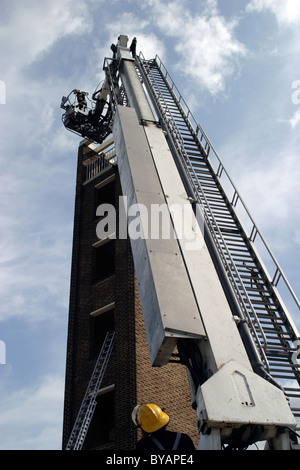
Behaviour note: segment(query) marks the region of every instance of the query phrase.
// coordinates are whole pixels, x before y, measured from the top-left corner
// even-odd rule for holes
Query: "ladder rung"
[[[97,393],[100,388],[102,379],[106,369],[113,347],[114,332],[108,332],[106,336],[100,352],[84,397],[74,425],[67,445],[65,450],[76,449],[80,449],[84,442],[96,405],[96,401]]]

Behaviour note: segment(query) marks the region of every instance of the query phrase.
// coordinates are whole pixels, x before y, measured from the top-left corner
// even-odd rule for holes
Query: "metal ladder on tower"
[[[141,81],[145,84],[153,103],[160,122],[174,150],[175,155],[193,192],[193,196],[202,207],[206,224],[244,317],[248,324],[265,368],[284,388],[296,419],[300,419],[300,366],[294,358],[300,345],[299,334],[279,294],[277,287],[280,279],[299,310],[300,304],[286,278],[258,229],[221,161],[202,128],[195,120],[191,112],[163,64],[158,57],[147,62],[141,54],[135,61]],[[274,270],[274,275],[270,276],[259,254],[254,242],[263,248],[267,255],[268,261]],[[238,203],[246,219],[247,225],[240,219],[237,209]]]
[[[113,349],[114,341],[114,332],[107,332],[106,336],[99,355],[88,386],[76,419],[65,450],[78,450],[82,449],[97,403],[96,401],[98,392],[100,388],[103,377]]]

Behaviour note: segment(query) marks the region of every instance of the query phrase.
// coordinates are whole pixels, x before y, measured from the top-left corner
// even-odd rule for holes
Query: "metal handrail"
[[[106,155],[99,155],[96,159],[86,165],[86,181],[92,178],[93,178],[99,174],[105,169],[112,165],[108,162],[108,160]]]

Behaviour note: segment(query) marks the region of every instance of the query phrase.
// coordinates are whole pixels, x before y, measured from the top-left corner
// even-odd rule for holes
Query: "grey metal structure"
[[[300,367],[295,354],[299,343],[299,334],[277,288],[280,282],[284,284],[290,297],[299,310],[300,304],[280,267],[261,234],[217,154],[202,128],[196,121],[159,58],[147,60],[141,55],[131,55],[126,36],[120,36],[114,59],[105,59],[104,68],[106,75],[105,88],[110,119],[110,127],[114,138],[123,193],[128,197],[128,205],[146,209],[145,213],[150,214],[154,205],[166,208],[170,238],[141,236],[130,240],[136,269],[152,364],[161,367],[170,360],[176,343],[182,361],[187,365],[194,405],[198,409],[200,438],[199,449],[242,448],[259,441],[267,441],[269,448],[287,449],[296,448],[297,420],[300,416]],[[185,214],[198,249],[189,246],[190,238],[178,235],[182,227],[173,210],[175,206]],[[145,235],[149,225],[140,211],[139,223]],[[101,144],[108,125],[102,130],[100,118],[97,142]],[[66,127],[73,131],[69,116],[62,119]],[[268,254],[262,261],[257,246]],[[266,264],[274,270],[271,276],[267,269]],[[82,130],[81,135],[91,137]]]

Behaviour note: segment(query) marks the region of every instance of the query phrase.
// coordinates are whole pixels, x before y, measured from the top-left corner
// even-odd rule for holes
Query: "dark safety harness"
[[[150,436],[152,440],[155,444],[160,450],[167,450],[164,447],[157,438],[151,435]],[[175,439],[172,449],[173,450],[177,450],[181,436],[181,433],[177,433]]]

